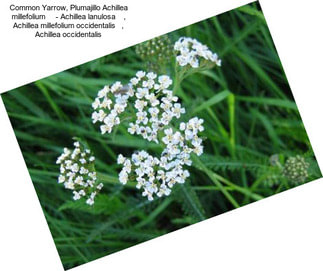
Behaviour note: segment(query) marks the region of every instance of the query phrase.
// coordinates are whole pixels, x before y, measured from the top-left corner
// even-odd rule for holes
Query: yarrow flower
[[[219,59],[217,54],[212,52],[206,45],[204,45],[195,39],[187,37],[182,37],[174,44],[174,49],[176,53],[176,60],[179,65],[182,66],[190,65],[193,68],[197,68],[201,66],[200,63],[203,60],[212,62],[216,64],[217,66],[221,66],[221,59]]]
[[[178,101],[178,97],[173,95],[172,91],[167,88],[173,83],[169,76],[165,75],[158,76],[152,72],[147,73],[140,71],[130,81],[135,92],[136,99],[134,104],[137,112],[135,121],[129,124],[128,133],[140,135],[149,141],[159,142],[157,136],[158,132],[170,123],[173,118],[179,118],[181,114],[185,113],[185,110]]]
[[[137,183],[136,187],[143,190],[142,195],[147,197],[150,201],[154,199],[154,196],[160,197],[169,195],[173,186],[177,183],[184,183],[186,179],[190,174],[188,170],[183,167],[192,165],[192,162],[190,158],[192,152],[199,156],[203,153],[202,139],[198,137],[198,132],[203,131],[203,120],[196,117],[191,119],[186,123],[180,123],[180,131],[174,131],[171,127],[163,130],[164,137],[161,139],[166,146],[160,158],[155,157],[142,150],[131,155],[131,158],[126,158],[121,153],[118,157],[117,163],[122,165],[123,167],[119,174],[119,179],[122,184],[126,184],[130,180],[135,179]]]
[[[87,197],[86,203],[93,206],[95,197],[100,190],[102,189],[103,185],[102,183],[97,184],[96,170],[95,172],[94,165],[95,157],[91,153],[91,151],[83,146],[79,141],[75,141],[73,150],[67,149],[69,148],[64,148],[63,153],[57,158],[56,164],[60,164],[60,174],[58,178],[58,183],[63,183],[65,188],[73,191],[73,199],[78,200],[83,197]]]
[[[145,140],[158,142],[157,133],[170,123],[173,118],[180,118],[185,112],[185,110],[178,101],[178,97],[173,95],[172,91],[168,89],[172,83],[172,79],[166,75],[159,76],[155,73],[151,72],[138,71],[135,77],[133,77],[127,87],[123,87],[120,82],[116,82],[111,88],[106,87],[99,91],[97,97],[92,105],[94,111],[92,115],[92,119],[93,123],[100,122],[104,122],[100,127],[102,134],[112,132],[114,126],[120,124],[120,116],[125,110],[130,102],[134,107],[136,119],[129,123],[128,132],[131,134],[141,135]]]
[[[100,128],[102,134],[111,133],[114,126],[120,124],[120,120],[119,115],[124,112],[127,106],[128,99],[134,95],[133,91],[130,84],[123,86],[120,82],[116,81],[111,87],[106,86],[98,92],[97,96],[92,104],[94,111],[92,114],[92,123],[101,122],[102,124]]]

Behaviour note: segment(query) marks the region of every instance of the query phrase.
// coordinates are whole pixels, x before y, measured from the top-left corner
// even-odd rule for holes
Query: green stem
[[[118,177],[105,174],[101,173],[98,172],[97,175],[98,180],[102,182],[103,183],[111,184],[115,185],[117,184],[121,184],[118,178]],[[136,188],[136,184],[132,182],[127,182],[124,186],[128,187],[129,188]]]
[[[219,180],[218,176],[207,168],[204,165],[197,157],[194,157],[194,163],[198,164],[201,168],[210,178],[219,189],[229,201],[235,208],[241,207],[240,206],[233,197],[223,186]]]
[[[230,135],[230,140],[229,138],[230,143],[232,156],[234,157],[236,156],[235,149],[235,98],[234,94],[230,93],[228,97],[229,116]]]
[[[177,63],[175,63],[175,76],[174,81],[173,94],[176,95],[176,94],[182,98],[185,102],[189,102],[190,100],[185,94],[182,90],[181,87],[181,83],[185,77],[186,69],[186,67],[182,68],[177,65]]]

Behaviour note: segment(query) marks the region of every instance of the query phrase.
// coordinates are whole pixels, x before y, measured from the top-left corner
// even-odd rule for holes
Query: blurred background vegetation
[[[191,176],[184,185],[177,185],[171,196],[148,202],[130,182],[126,187],[119,184],[117,176],[119,168],[116,164],[117,153],[128,155],[137,149],[145,149],[152,153],[159,147],[138,137],[127,134],[125,128],[117,129],[114,134],[101,136],[99,128],[91,123],[91,104],[99,89],[118,80],[126,83],[139,70],[146,69],[147,63],[138,56],[134,47],[103,57],[10,91],[2,95],[7,110],[54,240],[64,266],[67,269],[131,246],[277,193],[297,185],[320,177],[321,173],[317,164],[309,141],[264,18],[258,3],[253,3],[178,30],[167,35],[173,43],[181,36],[194,37],[219,54],[223,67],[197,73],[185,79],[182,84],[182,90],[178,94],[190,117],[195,115],[205,120],[205,152],[190,170]],[[96,166],[104,186],[102,193],[98,196],[94,207],[85,206],[82,202],[73,202],[71,192],[57,184],[58,168],[55,162],[63,147],[72,147],[73,135],[85,139],[97,157]],[[286,172],[292,168],[301,175],[296,179]]]

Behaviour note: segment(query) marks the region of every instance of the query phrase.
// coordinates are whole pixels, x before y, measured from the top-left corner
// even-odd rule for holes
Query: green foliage
[[[141,197],[132,182],[123,187],[118,180],[119,168],[116,164],[116,155],[121,152],[128,155],[138,148],[154,153],[161,153],[160,146],[128,134],[122,124],[113,134],[102,136],[91,120],[91,103],[100,88],[115,81],[127,82],[138,70],[144,69],[145,65],[132,47],[51,76],[11,91],[2,95],[4,102],[59,253],[65,268],[70,268],[205,219],[285,190],[296,184],[288,182],[281,169],[288,157],[301,156],[309,163],[307,182],[320,177],[321,173],[316,161],[309,141],[262,13],[257,2],[237,9],[170,33],[169,38],[173,42],[182,36],[193,37],[205,44],[222,59],[222,67],[198,72],[185,77],[176,91],[187,112],[185,119],[196,115],[205,120],[205,130],[202,134],[206,151],[201,157],[194,157],[189,179],[185,185],[179,185],[170,196],[150,202]],[[105,186],[92,207],[73,201],[70,193],[57,183],[58,167],[55,162],[63,147],[71,146],[73,135],[84,139],[95,154],[98,177]],[[272,163],[271,157],[276,154],[280,163]]]
[[[205,211],[196,193],[192,188],[190,184],[187,183],[182,185],[174,192],[177,196],[177,200],[180,204],[184,213],[189,217],[190,217],[197,222],[206,219],[205,215]]]

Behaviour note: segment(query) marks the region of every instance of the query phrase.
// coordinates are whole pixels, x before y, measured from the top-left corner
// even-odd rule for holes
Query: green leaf
[[[193,112],[193,113],[197,113],[210,107],[222,101],[229,96],[231,92],[229,90],[225,90],[215,95],[211,98],[208,100],[204,102],[199,106],[194,109]]]

